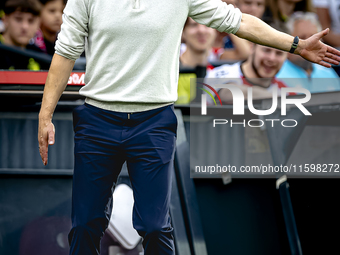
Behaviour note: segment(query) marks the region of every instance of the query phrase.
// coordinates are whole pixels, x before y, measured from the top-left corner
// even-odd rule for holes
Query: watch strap
[[[291,48],[289,52],[291,53],[295,53],[294,52],[298,45],[299,41],[299,37],[297,35],[296,37],[295,35],[294,40],[292,44]]]

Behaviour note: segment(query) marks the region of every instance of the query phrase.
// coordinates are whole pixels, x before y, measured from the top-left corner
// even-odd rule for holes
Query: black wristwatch
[[[299,37],[297,35],[296,37],[295,35],[294,40],[292,44],[291,48],[289,52],[291,53],[295,53],[294,52],[298,45],[299,41]]]

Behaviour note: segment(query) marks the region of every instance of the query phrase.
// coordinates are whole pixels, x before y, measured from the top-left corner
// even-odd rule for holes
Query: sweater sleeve
[[[213,28],[219,30],[217,31],[235,34],[238,30],[240,26],[241,22],[242,14],[240,10],[232,5],[228,4],[219,0],[188,0],[189,4],[189,17],[193,18],[196,22]]]
[[[64,10],[63,17],[63,21],[59,35],[58,33],[58,38],[56,42],[55,51],[57,54],[72,60],[76,60],[81,55],[84,50],[85,46],[85,39],[88,35],[88,21],[89,17],[88,12],[86,5],[85,0],[68,0],[67,4]]]

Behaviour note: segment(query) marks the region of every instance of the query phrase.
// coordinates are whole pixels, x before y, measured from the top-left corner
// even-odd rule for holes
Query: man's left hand
[[[336,50],[336,49],[321,42],[320,39],[327,35],[329,32],[328,28],[318,33],[317,33],[305,40],[300,40],[299,44],[295,53],[300,55],[304,58],[312,62],[319,64],[328,68],[330,68],[332,63],[334,65],[339,65],[340,59],[340,51]]]

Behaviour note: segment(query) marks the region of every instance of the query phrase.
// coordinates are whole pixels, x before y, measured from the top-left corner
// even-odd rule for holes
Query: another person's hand
[[[336,49],[321,42],[320,39],[327,35],[329,32],[328,28],[312,36],[305,40],[301,40],[295,53],[300,55],[304,58],[310,61],[321,65],[330,68],[331,64],[338,65],[340,60],[340,51],[336,50]]]
[[[40,119],[39,120],[38,135],[39,149],[40,155],[42,159],[44,165],[47,165],[48,159],[48,145],[53,145],[55,141],[55,128],[52,122]]]

